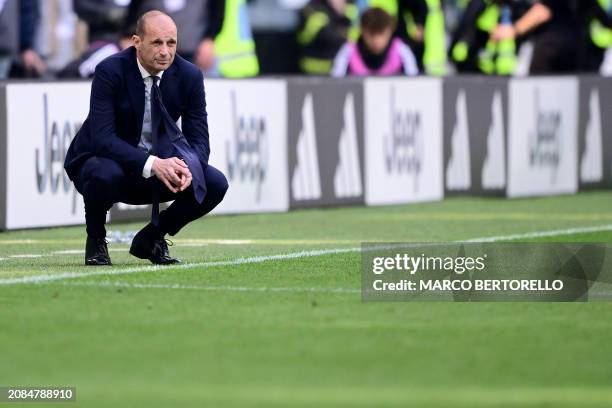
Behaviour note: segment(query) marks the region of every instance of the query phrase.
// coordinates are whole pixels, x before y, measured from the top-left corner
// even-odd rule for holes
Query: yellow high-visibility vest
[[[511,75],[514,71],[517,65],[516,46],[516,41],[513,39],[507,39],[497,42],[490,40],[487,43],[485,49],[478,55],[478,66],[483,73],[490,75]],[[476,23],[479,30],[491,33],[495,30],[499,22],[501,12],[498,5],[491,2],[487,2],[488,4],[486,9],[478,18]]]
[[[594,19],[591,23],[590,30],[591,38],[594,44],[601,48],[607,48],[612,46],[612,30],[602,25],[598,20]],[[598,2],[604,10],[609,10],[612,0],[598,0]]]
[[[214,40],[217,63],[217,68],[223,77],[227,77],[234,78],[256,76],[259,72],[259,66],[255,51],[255,43],[253,39],[248,14],[246,0],[226,0],[224,20],[221,31]]]
[[[442,76],[447,74],[447,63],[446,40],[445,23],[440,0],[427,0],[428,12],[424,29],[424,47],[423,64],[426,72],[431,75]]]
[[[324,12],[320,11],[316,11],[308,15],[303,27],[297,34],[297,41],[299,45],[306,46],[313,42],[318,34],[325,26],[329,24],[329,16]],[[318,58],[310,56],[302,56],[299,61],[299,66],[302,71],[308,74],[317,75],[326,75],[330,73],[333,65],[333,59],[322,58]],[[360,34],[359,23],[359,10],[355,4],[347,4],[345,8],[344,14],[351,22],[351,26],[348,31],[348,40],[354,42],[358,40]]]
[[[368,5],[372,8],[377,7],[375,8],[380,8],[384,10],[393,17],[397,17],[398,13],[398,0],[369,0]]]

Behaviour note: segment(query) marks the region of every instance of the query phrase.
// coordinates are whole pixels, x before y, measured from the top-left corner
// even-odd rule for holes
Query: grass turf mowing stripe
[[[360,289],[342,288],[306,287],[307,288],[285,287],[255,287],[233,286],[212,286],[194,285],[172,284],[148,284],[132,283],[116,281],[87,281],[83,282],[63,282],[62,284],[66,286],[83,286],[106,287],[113,287],[131,289],[162,289],[185,290],[220,291],[227,292],[289,292],[312,293],[361,293]]]
[[[171,270],[201,268],[259,263],[270,261],[296,259],[308,257],[355,252],[359,252],[362,248],[356,247],[350,248],[339,248],[302,251],[293,253],[257,256],[224,261],[217,261],[185,264],[176,266],[170,268],[156,265],[130,268],[116,269],[106,268],[94,271],[69,272],[0,279],[0,285],[34,284],[94,276],[106,276],[157,271],[166,269]],[[461,240],[457,242],[496,242],[547,237],[563,236],[595,232],[612,231],[612,225],[589,227],[580,227],[558,230],[540,231],[506,235],[474,238],[466,240]]]
[[[379,385],[375,387],[367,386],[320,386],[302,385],[295,387],[283,387],[261,384],[236,386],[216,383],[213,387],[200,385],[201,398],[199,393],[195,395],[185,388],[188,398],[206,401],[220,405],[243,406],[289,407],[294,406],[304,407],[323,406],[394,407],[495,407],[530,407],[608,407],[612,394],[609,388],[599,387],[520,387],[514,386],[502,387],[496,386],[487,388],[472,386],[443,388],[430,386],[426,387],[399,387]],[[158,399],[165,395],[163,389],[151,390],[150,394]]]

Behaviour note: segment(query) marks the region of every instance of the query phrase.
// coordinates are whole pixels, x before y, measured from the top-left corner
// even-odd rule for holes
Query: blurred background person
[[[6,79],[8,77],[13,60],[18,55],[20,46],[19,29],[19,4],[17,0],[0,0],[0,30],[2,41],[0,44],[0,79]]]
[[[606,53],[612,46],[612,29],[611,29],[603,24],[596,18],[592,18],[589,29],[590,36],[586,46],[583,70],[589,73],[599,73],[602,68]],[[608,16],[608,18],[612,18],[612,0],[598,0],[598,3]]]
[[[308,0],[250,0],[248,6],[251,26],[256,47],[256,51],[261,74],[268,75],[276,75],[295,74],[300,72],[298,65],[298,54],[296,38],[296,31],[299,25],[300,11]]]
[[[375,7],[368,9],[362,14],[360,27],[361,33],[357,42],[348,42],[344,44],[335,58],[331,76],[338,77],[376,75],[382,76],[399,75],[403,74],[413,76],[419,73],[417,62],[415,57],[408,45],[394,35],[395,27],[395,19],[383,9]]]
[[[73,78],[91,78],[98,63],[112,55],[131,45],[131,38],[134,32],[125,25],[130,0],[73,0],[74,11],[78,18],[87,25],[87,47],[78,58],[72,60],[57,72],[57,77],[62,79]]]
[[[247,77],[262,74],[290,74],[297,73],[329,75],[339,49],[348,41],[356,42],[359,35],[359,15],[373,6],[384,10],[396,20],[395,35],[408,44],[417,61],[420,72],[430,75],[447,75],[449,59],[458,73],[482,73],[492,75],[507,75],[531,72],[535,73],[612,72],[612,32],[608,24],[612,16],[612,0],[281,0],[0,0],[0,31],[3,41],[0,45],[0,78],[40,77],[89,78],[98,62],[128,46],[135,21],[139,15],[152,9],[162,9],[178,21],[181,48],[178,52],[212,76]]]
[[[499,24],[512,24],[517,20],[528,10],[531,5],[528,1],[502,0],[470,0],[453,34],[449,51],[450,58],[459,73],[482,73],[490,75],[513,75],[517,62],[517,54],[520,44],[513,38],[506,38],[500,41],[495,41],[490,37]]]
[[[88,26],[84,21],[80,21],[74,10],[74,0],[38,0],[40,7],[40,20],[35,43],[40,55],[44,56],[47,67],[46,76],[51,76],[64,67],[71,61],[79,56],[83,51],[87,49],[88,43],[87,36]]]
[[[194,61],[200,68],[210,73],[232,78],[257,76],[259,72],[259,65],[250,20],[248,8],[246,0],[206,0],[208,7],[208,20],[203,40],[199,42]]]
[[[496,41],[519,38],[532,33],[535,37],[534,53],[530,68],[530,74],[565,73],[573,73],[583,71],[585,64],[585,46],[590,41],[589,28],[593,18],[595,18],[607,27],[612,27],[612,22],[606,11],[597,0],[540,0],[535,4],[517,21],[513,24],[498,25],[491,37]]]
[[[419,65],[419,69],[430,75],[442,76],[448,73],[447,66],[446,35],[445,20],[441,0],[367,0],[367,4],[371,7],[381,7],[397,20],[397,29],[396,34],[409,45],[416,57]]]
[[[297,41],[299,53],[299,67],[303,73],[313,75],[330,75],[334,58],[344,43],[350,40],[355,42],[359,35],[359,11],[355,3],[344,0],[312,0],[302,9],[300,24],[297,34]]]
[[[89,45],[87,49],[79,58],[75,59],[57,72],[57,77],[62,79],[77,78],[93,78],[96,66],[106,58],[132,45],[131,37],[134,33],[129,29],[123,29],[119,35],[117,35],[118,40],[114,41],[106,40],[101,40],[95,41]]]
[[[428,10],[426,0],[363,0],[366,8],[362,8],[362,12],[369,7],[375,7],[383,9],[396,20],[396,30],[395,34],[408,44],[416,57],[421,71],[423,67],[424,39],[424,28]],[[364,7],[363,3],[360,7]]]
[[[102,41],[112,43],[118,43],[120,40],[120,33],[123,33],[130,0],[73,0],[74,11],[79,18],[88,25],[88,40],[90,44],[98,41]]]
[[[0,80],[8,77],[29,78],[41,77],[46,71],[46,65],[41,57],[35,49],[34,44],[40,19],[40,12],[38,0],[0,0],[0,36],[1,40],[0,45]]]
[[[154,9],[163,11],[171,16],[177,23],[180,48],[177,50],[180,55],[195,64],[210,75],[228,77],[248,77],[257,75],[259,71],[259,66],[255,50],[255,43],[253,39],[246,0],[131,0],[126,21],[127,26],[133,26],[141,14]]]

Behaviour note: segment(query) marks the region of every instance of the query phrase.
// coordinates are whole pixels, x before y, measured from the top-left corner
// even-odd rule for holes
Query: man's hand
[[[202,70],[206,71],[212,68],[214,64],[215,60],[214,41],[211,39],[203,39],[200,43],[196,51],[195,58],[195,64]]]
[[[185,162],[175,157],[171,158],[165,159],[156,158],[153,162],[152,167],[152,171],[159,180],[162,181],[171,192],[176,193],[182,191],[188,188],[192,180],[192,176]]]
[[[503,25],[499,24],[496,28],[491,35],[492,40],[497,42],[508,39],[513,39],[517,37],[517,33],[515,28],[511,25]]]
[[[191,184],[192,180],[192,176],[187,166],[183,160],[179,160],[185,165],[185,167],[187,171],[186,173],[184,172],[179,175],[180,179],[181,179],[181,183],[179,187],[179,191],[183,191],[187,189]]]
[[[41,58],[35,51],[29,49],[23,51],[21,55],[23,64],[26,69],[27,70],[34,73],[39,76],[43,74],[46,69],[46,65]]]

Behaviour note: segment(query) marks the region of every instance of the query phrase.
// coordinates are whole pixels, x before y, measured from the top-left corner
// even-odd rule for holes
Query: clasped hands
[[[162,181],[171,192],[176,193],[184,191],[190,186],[192,179],[192,175],[186,163],[182,160],[175,157],[166,159],[156,158],[153,162],[152,167],[152,171],[159,180]]]

